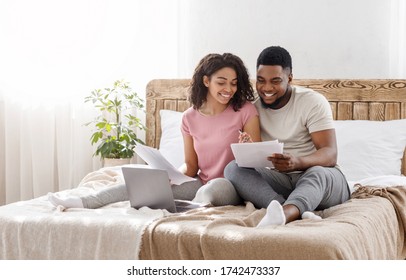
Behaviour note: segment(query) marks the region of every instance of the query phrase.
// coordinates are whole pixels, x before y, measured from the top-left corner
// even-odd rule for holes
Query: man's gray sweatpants
[[[320,210],[325,209],[344,202],[350,198],[350,191],[345,177],[341,171],[335,167],[327,167],[315,166],[310,168],[303,172],[297,173],[283,173],[266,168],[246,168],[240,167],[233,161],[226,166],[224,173],[225,178],[231,181],[239,195],[246,201],[250,201],[258,208],[266,208],[272,200],[276,200],[282,204],[293,204],[298,208],[301,214],[306,211]]]

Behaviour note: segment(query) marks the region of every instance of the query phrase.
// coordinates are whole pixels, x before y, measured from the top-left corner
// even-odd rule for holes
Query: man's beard
[[[273,109],[277,109],[278,105],[281,103],[288,93],[289,89],[289,86],[286,90],[284,95],[276,99],[272,104],[268,104],[264,102],[262,97],[260,95],[260,100],[263,107],[266,108]]]

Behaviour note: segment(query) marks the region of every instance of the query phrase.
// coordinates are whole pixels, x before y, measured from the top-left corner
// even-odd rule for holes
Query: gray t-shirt
[[[332,112],[330,105],[326,98],[321,94],[310,89],[294,86],[292,86],[292,94],[290,100],[284,107],[275,110],[263,107],[259,98],[254,103],[259,113],[261,128],[261,133],[262,141],[278,140],[284,144],[284,152],[289,153],[297,157],[307,156],[315,151],[316,149],[311,139],[310,133],[334,128]]]

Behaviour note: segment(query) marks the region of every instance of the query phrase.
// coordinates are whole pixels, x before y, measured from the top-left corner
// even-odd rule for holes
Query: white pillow
[[[338,162],[348,181],[355,181],[370,177],[386,175],[401,175],[401,160],[406,144],[406,119],[400,120],[382,121],[347,120],[345,121],[335,121],[338,149]]]
[[[354,185],[356,184],[360,184],[364,186],[374,186],[381,187],[402,186],[406,186],[406,176],[386,175],[382,175],[384,176],[370,177],[361,180],[353,181],[348,181],[351,192],[351,194],[354,190]]]
[[[181,131],[181,127],[182,113],[180,112],[168,110],[160,110],[161,126],[161,132],[160,147],[159,149],[161,153],[174,167],[179,168],[184,162],[184,152],[183,139]]]

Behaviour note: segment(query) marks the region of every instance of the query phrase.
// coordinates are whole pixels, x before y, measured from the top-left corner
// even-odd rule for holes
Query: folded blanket
[[[352,198],[359,198],[357,199],[368,198],[374,196],[378,196],[383,197],[389,200],[392,204],[396,212],[397,217],[399,222],[399,231],[404,234],[399,234],[398,245],[398,249],[402,256],[406,257],[406,248],[405,244],[406,240],[406,186],[381,187],[373,186],[363,186],[358,184],[354,186],[356,191],[352,194]]]

